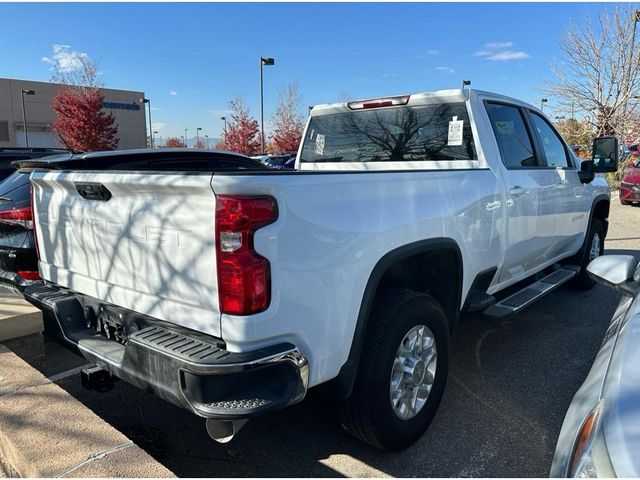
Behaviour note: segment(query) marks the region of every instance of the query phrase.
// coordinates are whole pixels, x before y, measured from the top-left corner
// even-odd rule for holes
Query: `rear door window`
[[[475,146],[466,106],[464,102],[454,102],[412,107],[380,108],[314,116],[309,123],[300,158],[300,163],[337,162],[379,162],[471,160],[477,159]]]
[[[533,144],[520,108],[514,106],[495,103],[487,103],[486,107],[498,145],[504,165],[509,168],[530,168],[539,166],[534,150]]]

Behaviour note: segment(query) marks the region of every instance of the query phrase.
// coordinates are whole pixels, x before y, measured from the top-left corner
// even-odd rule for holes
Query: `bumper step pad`
[[[196,339],[192,337],[157,326],[150,326],[130,335],[129,340],[147,348],[151,348],[164,354],[172,356],[186,362],[191,362],[200,363],[215,362],[231,354],[214,343],[210,343]]]

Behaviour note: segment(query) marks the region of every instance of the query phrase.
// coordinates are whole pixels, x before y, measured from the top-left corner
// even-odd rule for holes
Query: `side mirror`
[[[593,142],[592,158],[593,166],[593,173],[617,172],[618,168],[619,151],[617,139],[613,136],[595,138]]]
[[[638,261],[634,256],[628,255],[603,255],[590,262],[587,268],[587,272],[596,280],[608,286],[619,288],[626,291],[626,288],[620,288],[631,282],[636,282],[640,281],[640,269],[638,269]]]

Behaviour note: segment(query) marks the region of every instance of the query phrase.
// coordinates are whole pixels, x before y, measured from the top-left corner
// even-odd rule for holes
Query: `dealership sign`
[[[102,101],[102,107],[105,108],[125,110],[140,110],[140,104],[135,102],[129,103],[120,103],[116,102]]]

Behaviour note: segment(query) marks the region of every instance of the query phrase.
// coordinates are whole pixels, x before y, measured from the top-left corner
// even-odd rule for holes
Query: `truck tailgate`
[[[34,172],[31,177],[34,191],[34,220],[37,226],[37,238],[40,254],[40,271],[45,280],[97,299],[215,336],[220,336],[220,322],[214,240],[215,214],[215,197],[210,185],[211,174],[57,172]]]

